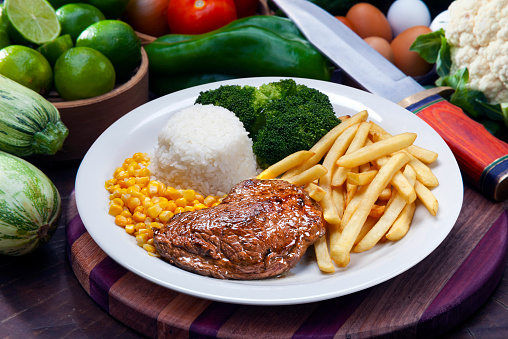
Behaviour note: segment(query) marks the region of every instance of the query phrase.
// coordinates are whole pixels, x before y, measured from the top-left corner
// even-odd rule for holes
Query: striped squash
[[[0,74],[0,150],[22,157],[28,156],[34,154],[50,155],[56,153],[62,146],[68,134],[68,130],[61,120],[60,115],[56,107],[43,97],[34,91],[21,85],[14,81]]]
[[[36,167],[24,160],[7,153],[0,151],[0,254],[18,256],[30,253],[48,241],[56,231],[61,213],[61,199],[57,189],[48,177]]]

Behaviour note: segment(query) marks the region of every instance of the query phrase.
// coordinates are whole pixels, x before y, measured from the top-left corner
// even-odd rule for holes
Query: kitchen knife
[[[412,78],[406,75],[371,47],[340,21],[320,7],[307,0],[273,0],[276,5],[293,21],[303,34],[322,54],[326,56],[366,90],[398,104],[415,113],[440,134],[454,154],[465,178],[474,184],[489,198],[500,201],[508,199],[508,144],[491,135],[482,125],[469,118],[459,107],[453,105],[438,95],[436,90],[427,90]]]

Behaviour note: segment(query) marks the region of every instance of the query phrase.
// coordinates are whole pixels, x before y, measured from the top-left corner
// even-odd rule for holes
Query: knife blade
[[[508,145],[488,132],[484,127],[467,116],[460,108],[449,103],[433,91],[428,91],[411,77],[407,76],[395,66],[382,56],[340,21],[320,7],[307,0],[272,0],[276,5],[292,20],[311,44],[366,90],[399,104],[415,114],[436,130],[448,145],[454,154],[465,179],[471,182],[488,198],[500,201],[508,199]]]

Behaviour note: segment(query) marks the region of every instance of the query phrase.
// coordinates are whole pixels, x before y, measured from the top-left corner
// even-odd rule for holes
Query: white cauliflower
[[[459,69],[467,67],[469,75],[468,89],[481,90],[492,104],[508,102],[508,0],[455,0],[449,7],[450,20],[446,28],[445,35],[451,47],[452,68],[449,72],[453,73]]]

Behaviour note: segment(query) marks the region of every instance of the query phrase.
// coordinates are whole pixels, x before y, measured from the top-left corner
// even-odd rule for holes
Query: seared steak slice
[[[181,268],[203,275],[226,279],[258,279],[276,276],[292,268],[300,259],[308,247],[324,235],[325,231],[321,207],[301,188],[282,180],[265,180],[249,179],[236,184],[221,204],[211,208],[190,212],[185,212],[175,215],[168,224],[155,232],[154,237],[155,246],[163,258]]]

